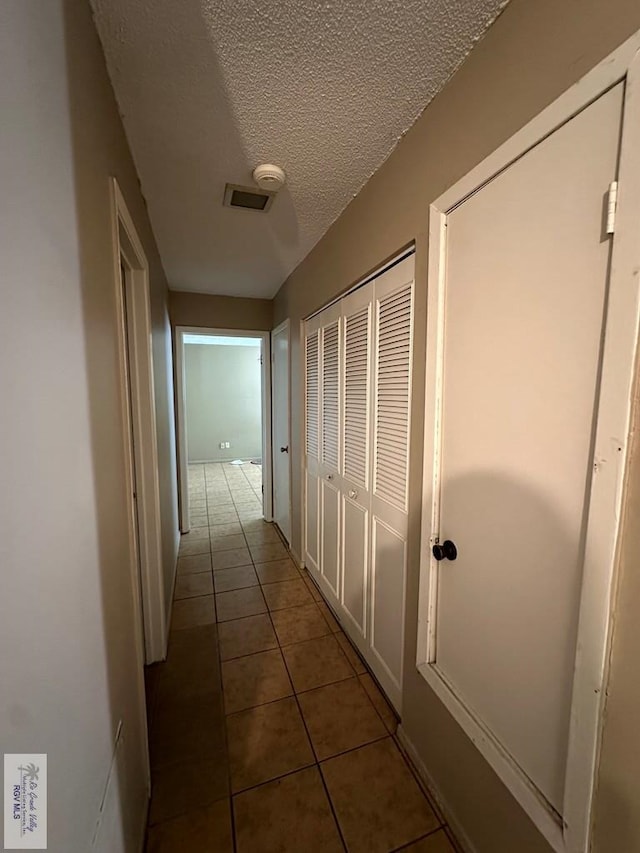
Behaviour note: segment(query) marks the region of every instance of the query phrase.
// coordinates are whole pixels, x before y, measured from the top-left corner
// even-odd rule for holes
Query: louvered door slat
[[[368,432],[367,428],[368,412],[370,323],[370,308],[366,306],[351,316],[347,317],[345,323],[345,347],[344,370],[345,393],[344,408],[344,476],[366,488],[368,483]]]
[[[337,321],[323,329],[322,412],[322,454],[323,462],[337,469],[339,456],[339,323]]]
[[[319,387],[319,366],[318,362],[319,348],[318,331],[306,337],[306,452],[308,456],[318,458],[319,412],[319,401],[318,397]]]
[[[412,285],[408,284],[399,290],[379,300],[377,310],[376,430],[374,475],[374,490],[376,495],[402,510],[407,509],[407,500],[411,351]]]

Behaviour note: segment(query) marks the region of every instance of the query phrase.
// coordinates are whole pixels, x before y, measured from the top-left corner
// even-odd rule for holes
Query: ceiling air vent
[[[223,202],[224,206],[236,208],[242,208],[256,211],[265,212],[269,210],[273,200],[274,192],[231,184],[227,184],[225,188],[224,200]]]

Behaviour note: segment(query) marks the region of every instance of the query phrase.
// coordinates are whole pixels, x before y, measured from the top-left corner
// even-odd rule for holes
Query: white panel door
[[[305,484],[304,519],[305,563],[308,568],[319,572],[320,555],[319,470],[320,436],[320,338],[319,323],[311,321],[306,324],[305,337]]]
[[[375,674],[396,708],[400,710],[403,665],[406,580],[407,573],[406,544],[408,532],[408,480],[412,365],[414,260],[413,255],[388,270],[374,281],[374,339],[372,485],[371,508],[372,521],[371,536],[372,540],[369,643],[372,653],[369,660]]]
[[[439,539],[455,542],[458,559],[438,563],[436,668],[467,708],[482,722],[558,812],[562,811],[585,531],[606,302],[610,243],[603,231],[603,199],[617,172],[623,84],[606,93],[464,201],[447,216],[445,303],[442,354],[443,405],[437,432],[441,431]]]
[[[342,355],[341,338],[341,308],[339,302],[318,314],[321,323],[320,334],[321,343],[320,378],[320,459],[319,464],[320,502],[320,573],[323,589],[334,604],[338,604],[340,599],[341,565],[340,521],[341,513],[341,480],[340,473],[341,435],[341,386],[340,367]]]
[[[291,539],[290,475],[289,396],[289,326],[288,321],[272,332],[272,415],[273,427],[272,431],[273,493],[273,517],[289,544]]]
[[[371,475],[370,468],[372,436],[371,423],[371,407],[372,311],[373,283],[360,288],[342,300],[343,336],[342,383],[343,387],[342,406],[343,441],[342,456],[342,578],[341,601],[347,621],[345,625],[349,634],[362,650],[368,627],[368,609],[367,604],[370,543]]]

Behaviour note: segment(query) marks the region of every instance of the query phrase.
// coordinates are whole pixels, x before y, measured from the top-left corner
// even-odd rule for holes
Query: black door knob
[[[457,558],[457,549],[453,541],[449,540],[445,540],[442,544],[435,544],[431,550],[436,561],[441,561],[445,559],[453,561]]]
[[[280,447],[280,452],[283,453],[288,453],[289,449],[289,447],[287,446],[282,446],[284,447]]]

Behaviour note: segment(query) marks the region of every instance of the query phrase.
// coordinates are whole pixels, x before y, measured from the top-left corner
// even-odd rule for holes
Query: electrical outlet
[[[220,442],[219,445],[219,449],[225,449],[226,443],[224,442]]]
[[[228,442],[225,442],[225,447],[226,449],[230,449],[231,445],[230,446],[230,442],[226,441]]]

